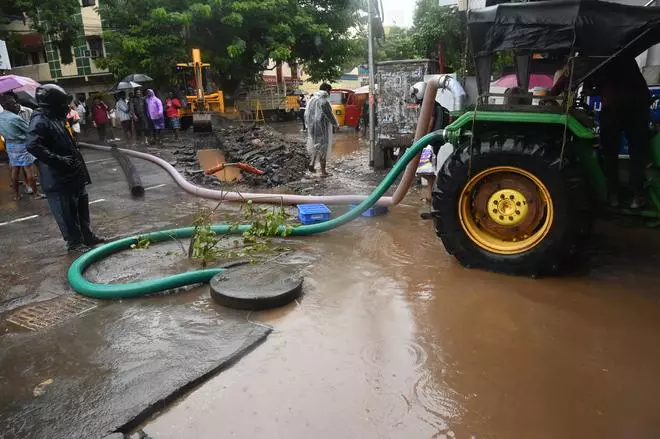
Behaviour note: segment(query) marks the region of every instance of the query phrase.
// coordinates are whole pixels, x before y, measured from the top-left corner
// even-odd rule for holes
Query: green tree
[[[462,67],[467,31],[465,14],[461,12],[454,6],[440,6],[438,0],[417,0],[413,24],[413,41],[416,49],[423,57],[438,58],[438,43],[441,42],[443,62],[447,72],[458,71]]]
[[[105,34],[109,56],[98,61],[99,65],[108,68],[119,77],[133,70],[143,72],[155,78],[162,85],[171,80],[176,62],[184,62],[189,59],[189,49],[199,47],[205,60],[211,63],[223,87],[229,91],[240,82],[253,82],[258,73],[266,67],[269,60],[303,63],[313,80],[335,79],[340,73],[340,67],[350,55],[350,38],[348,31],[358,16],[358,4],[353,0],[178,0],[104,0],[99,9],[107,30]]]
[[[153,77],[158,84],[167,84],[172,74],[176,62],[185,60],[187,56],[184,41],[185,30],[190,26],[195,8],[179,7],[185,2],[160,0],[104,0],[98,8],[103,21],[105,42],[108,52],[106,57],[97,59],[96,63],[103,68],[107,68],[119,78],[134,72],[146,73]]]
[[[414,44],[414,33],[408,29],[395,26],[385,27],[385,38],[376,44],[377,48],[374,58],[378,61],[410,59],[418,58],[420,54]]]

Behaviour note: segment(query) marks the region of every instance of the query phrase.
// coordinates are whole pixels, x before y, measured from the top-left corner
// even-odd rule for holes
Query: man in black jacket
[[[36,94],[39,105],[39,111],[35,112],[30,123],[27,150],[37,158],[40,172],[42,190],[46,193],[50,207],[70,252],[83,252],[89,247],[105,241],[92,233],[89,208],[89,200],[85,186],[91,183],[90,177],[82,155],[78,149],[70,130],[66,125],[66,115],[69,110],[67,93],[60,87],[51,83],[38,88]]]

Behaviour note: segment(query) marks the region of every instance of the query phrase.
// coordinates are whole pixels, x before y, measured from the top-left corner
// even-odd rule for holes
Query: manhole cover
[[[66,295],[54,299],[23,307],[11,313],[7,319],[8,322],[30,330],[37,330],[52,327],[92,309],[98,305],[95,301],[76,295]]]
[[[232,269],[214,276],[210,282],[211,297],[218,303],[229,308],[253,310],[261,310],[283,306],[299,297],[302,292],[303,278],[300,274],[300,267],[293,265],[283,265],[275,263],[264,263],[266,264],[247,265]]]

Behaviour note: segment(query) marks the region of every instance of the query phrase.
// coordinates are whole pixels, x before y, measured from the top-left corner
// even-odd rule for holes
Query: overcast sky
[[[404,27],[408,27],[412,26],[414,10],[415,8],[416,0],[382,0],[385,18],[384,25],[395,25]],[[439,0],[439,4],[455,4],[457,0]]]

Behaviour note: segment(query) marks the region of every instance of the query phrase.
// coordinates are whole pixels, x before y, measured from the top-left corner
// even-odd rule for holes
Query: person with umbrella
[[[149,119],[147,115],[146,103],[141,89],[137,88],[131,101],[132,115],[135,124],[136,132],[136,142],[139,143],[142,141],[146,144],[148,143],[148,134],[151,130]]]
[[[84,96],[81,96],[78,100],[75,108],[80,118],[79,123],[81,130],[82,134],[86,134],[88,111]]]
[[[4,93],[8,96],[12,97],[19,106],[20,109],[18,115],[28,124],[29,124],[33,111],[32,109],[28,107],[21,104],[21,100],[18,95],[18,94],[12,91],[8,91],[10,92]]]
[[[35,157],[28,152],[27,148],[28,128],[28,124],[24,119],[19,116],[20,106],[16,101],[13,96],[6,94],[1,97],[0,102],[4,110],[0,115],[0,133],[5,139],[5,146],[11,168],[10,176],[11,186],[14,193],[13,201],[17,201],[21,199],[19,180],[19,174],[22,170],[25,176],[26,184],[31,188],[34,198],[43,198],[37,187],[32,165],[35,161]]]
[[[116,108],[117,112],[124,134],[125,139],[128,144],[134,145],[134,141],[132,138],[132,124],[130,108],[129,104],[126,98],[126,93],[122,90],[118,95],[118,100],[116,104]]]
[[[47,193],[48,203],[67,245],[68,252],[83,253],[87,248],[106,241],[93,233],[90,219],[89,198],[85,188],[91,181],[84,159],[65,124],[67,114],[69,110],[67,94],[62,88],[54,84],[47,84],[37,89],[36,95],[40,110],[35,112],[30,124],[27,142],[27,150],[38,159],[43,190]]]

